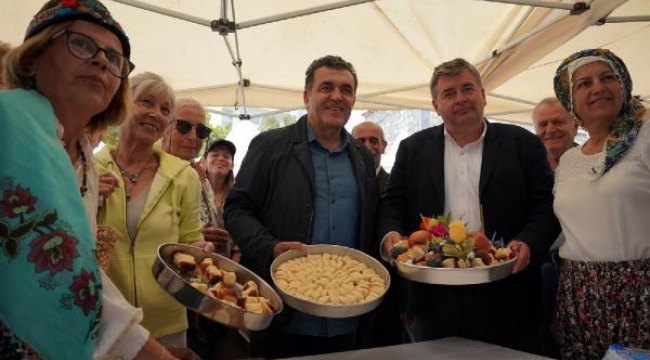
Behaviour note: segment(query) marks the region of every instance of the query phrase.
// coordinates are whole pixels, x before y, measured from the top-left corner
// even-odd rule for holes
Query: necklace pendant
[[[138,182],[139,178],[139,174],[129,174],[128,177],[130,182],[135,185]]]

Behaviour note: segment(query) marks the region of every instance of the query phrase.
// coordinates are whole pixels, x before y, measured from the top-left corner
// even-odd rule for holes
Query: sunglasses
[[[196,132],[196,136],[200,139],[203,140],[209,137],[209,136],[212,131],[210,128],[202,124],[198,124],[194,125],[187,121],[182,119],[176,119],[175,124],[176,130],[182,134],[188,134],[194,126]]]

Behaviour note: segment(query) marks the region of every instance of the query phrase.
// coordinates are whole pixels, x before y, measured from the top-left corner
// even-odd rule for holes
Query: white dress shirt
[[[483,131],[477,140],[462,147],[458,145],[445,128],[444,133],[444,157],[445,213],[451,212],[451,220],[462,220],[466,222],[468,232],[483,230],[482,224],[479,191],[479,184],[482,161],[482,154],[485,134],[487,128],[484,123]]]

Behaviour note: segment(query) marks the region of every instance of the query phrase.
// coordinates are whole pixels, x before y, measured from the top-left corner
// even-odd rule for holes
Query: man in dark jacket
[[[312,62],[307,71],[303,98],[308,114],[300,118],[297,123],[283,128],[265,132],[253,139],[239,171],[235,186],[229,193],[225,207],[225,225],[242,252],[241,263],[269,281],[269,268],[273,260],[283,252],[292,249],[303,250],[307,244],[334,244],[357,248],[367,252],[373,252],[374,221],[379,195],[373,158],[363,145],[353,140],[344,128],[351,114],[358,82],[353,65],[336,56],[326,56]],[[354,348],[354,334],[358,322],[356,318],[338,319],[312,316],[285,306],[283,313],[275,319],[268,330],[251,334],[252,355],[268,358],[286,357],[346,350]]]
[[[370,121],[364,121],[354,126],[351,132],[352,136],[357,140],[363,143],[373,156],[375,163],[380,193],[384,191],[389,174],[381,165],[381,158],[384,153],[387,146],[387,142],[384,136],[383,130],[380,125],[377,124]]]
[[[501,238],[519,255],[511,275],[505,279],[484,284],[452,286],[411,283],[407,311],[411,311],[422,330],[420,340],[457,336],[478,340],[526,351],[539,351],[538,332],[542,311],[542,302],[539,264],[561,229],[553,212],[553,177],[543,145],[535,135],[518,126],[490,123],[484,118],[485,94],[478,71],[464,59],[457,59],[436,66],[430,85],[433,106],[443,119],[442,125],[420,131],[401,142],[379,211],[378,233],[384,240],[384,249],[418,229],[420,215],[435,216],[450,212],[454,220],[463,219],[469,231],[478,231],[474,235]]]

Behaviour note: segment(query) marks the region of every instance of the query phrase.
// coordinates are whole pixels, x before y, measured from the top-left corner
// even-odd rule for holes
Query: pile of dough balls
[[[325,254],[311,254],[289,260],[279,265],[273,275],[276,285],[287,293],[301,299],[329,305],[349,305],[367,302],[382,296],[386,289],[386,285],[384,281],[375,271],[364,264],[348,256],[344,256],[324,253]]]

